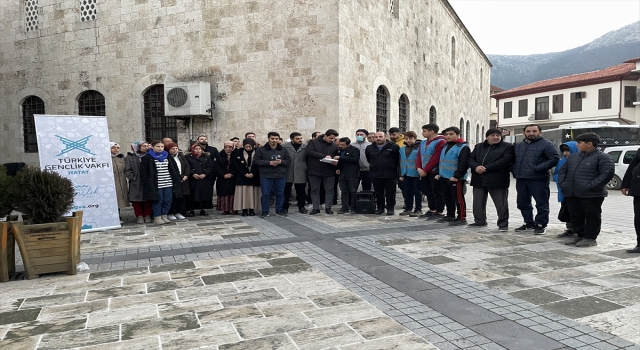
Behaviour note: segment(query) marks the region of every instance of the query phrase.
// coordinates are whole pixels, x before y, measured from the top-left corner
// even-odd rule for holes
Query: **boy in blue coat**
[[[559,216],[559,220],[566,222],[566,227],[565,231],[557,236],[559,238],[572,237],[574,234],[570,221],[568,213],[568,209],[564,200],[564,196],[560,187],[558,183],[558,178],[561,168],[564,164],[570,155],[578,152],[577,142],[573,141],[570,141],[559,146],[562,156],[555,168],[553,176],[554,182],[556,182],[558,194],[558,200],[561,204],[561,207]]]

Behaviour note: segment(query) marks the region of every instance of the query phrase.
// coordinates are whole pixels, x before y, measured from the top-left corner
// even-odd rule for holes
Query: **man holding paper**
[[[333,214],[331,207],[334,196],[334,187],[336,168],[338,161],[333,159],[338,153],[338,147],[334,142],[339,133],[333,129],[329,129],[323,134],[309,141],[306,148],[307,164],[307,172],[311,189],[311,197],[313,208],[309,214],[314,215],[320,213],[320,183],[324,184],[325,194],[325,212],[328,214]]]

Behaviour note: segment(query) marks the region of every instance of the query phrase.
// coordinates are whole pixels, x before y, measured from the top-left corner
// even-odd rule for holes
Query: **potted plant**
[[[15,245],[13,236],[11,233],[10,226],[8,220],[10,215],[14,208],[9,191],[9,189],[13,186],[14,180],[13,178],[7,175],[5,166],[0,165],[0,218],[6,218],[7,220],[0,222],[0,282],[5,282],[9,280],[9,273],[13,273],[15,270]]]
[[[28,222],[11,222],[12,231],[21,253],[27,278],[32,279],[43,273],[59,272],[63,271],[69,274],[76,274],[76,267],[80,259],[80,234],[82,223],[82,212],[75,212],[72,217],[62,217],[72,208],[75,191],[71,181],[54,172],[44,171],[36,167],[26,167],[14,176],[14,183],[9,192],[16,209],[29,217]]]

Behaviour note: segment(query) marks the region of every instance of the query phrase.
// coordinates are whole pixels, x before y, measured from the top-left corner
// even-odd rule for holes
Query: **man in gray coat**
[[[569,238],[564,244],[569,245],[574,245],[578,247],[585,247],[597,245],[596,240],[601,230],[601,221],[602,203],[607,195],[606,184],[613,178],[615,171],[615,166],[611,158],[597,149],[600,139],[596,133],[584,133],[575,138],[579,152],[569,156],[560,170],[558,183],[564,195],[570,216],[572,227],[577,236]]]
[[[283,144],[283,147],[291,159],[291,164],[288,168],[287,177],[284,193],[285,198],[283,207],[283,211],[288,212],[290,204],[289,202],[291,195],[292,187],[295,187],[297,205],[301,214],[307,213],[305,206],[306,193],[305,192],[307,180],[307,173],[306,144],[304,144],[302,135],[298,132],[294,132],[289,135],[291,141]]]
[[[359,181],[361,182],[363,191],[370,191],[372,186],[370,175],[370,164],[366,158],[365,151],[367,147],[372,143],[367,140],[369,133],[366,129],[358,129],[356,132],[356,142],[351,144],[353,146],[359,149],[360,153],[360,162],[359,160],[360,172]]]

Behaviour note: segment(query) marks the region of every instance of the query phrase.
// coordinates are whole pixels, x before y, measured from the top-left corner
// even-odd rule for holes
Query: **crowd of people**
[[[149,142],[134,142],[126,156],[122,155],[118,144],[110,143],[119,209],[132,205],[138,223],[154,223],[160,225],[198,215],[206,216],[213,207],[214,185],[216,194],[216,209],[224,215],[254,216],[259,208],[261,218],[269,218],[270,206],[275,206],[275,215],[287,216],[294,191],[299,214],[319,215],[323,204],[325,214],[333,214],[332,206],[338,205],[338,187],[340,191],[340,214],[357,213],[356,194],[359,190],[372,192],[375,202],[375,215],[395,215],[396,191],[400,188],[404,201],[401,215],[457,226],[487,227],[487,201],[490,196],[496,208],[498,231],[507,231],[509,226],[509,205],[508,198],[511,176],[516,180],[517,204],[524,222],[514,231],[544,235],[549,221],[550,171],[555,168],[553,178],[558,188],[558,199],[562,206],[557,219],[566,223],[566,230],[558,236],[566,239],[566,244],[584,247],[596,245],[601,226],[602,203],[607,195],[606,185],[614,175],[614,162],[597,148],[601,139],[595,133],[586,133],[559,147],[543,137],[541,127],[532,123],[523,129],[524,141],[514,145],[504,141],[500,129],[490,128],[485,135],[486,139],[471,150],[458,127],[441,129],[433,123],[422,126],[422,139],[413,131],[402,133],[398,128],[372,133],[365,129],[357,129],[354,142],[331,128],[323,133],[315,132],[306,144],[301,133],[293,132],[285,142],[278,132],[268,132],[265,145],[258,144],[255,132],[247,132],[242,142],[237,136],[225,142],[221,151],[209,145],[207,136],[203,135],[184,153],[171,138]],[[635,224],[639,244],[628,252],[640,253],[640,160],[636,156],[623,180],[622,194],[634,196]],[[473,222],[467,223],[466,188],[468,182],[473,188]],[[423,211],[423,197],[428,209]],[[531,199],[535,200],[535,215]]]

